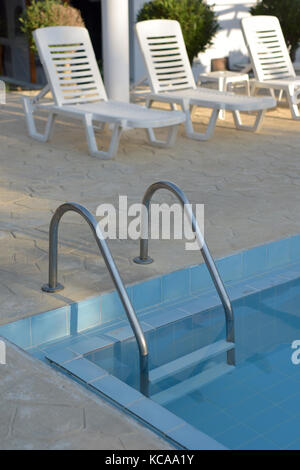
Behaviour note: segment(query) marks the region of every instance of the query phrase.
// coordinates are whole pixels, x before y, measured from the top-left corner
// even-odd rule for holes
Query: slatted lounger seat
[[[270,97],[249,97],[227,92],[222,92],[196,86],[186,49],[180,25],[176,20],[149,20],[136,23],[136,32],[147,70],[148,77],[151,89],[150,93],[144,95],[149,108],[154,101],[169,102],[174,110],[176,105],[180,105],[186,116],[185,126],[187,136],[199,140],[206,140],[213,134],[220,110],[232,111],[236,128],[249,131],[256,131],[260,129],[265,111],[277,105],[275,99]],[[191,112],[195,106],[212,109],[211,115],[207,129],[205,133],[196,132],[193,127]],[[258,112],[253,126],[246,126],[242,124],[240,112]]]
[[[153,110],[139,105],[108,100],[93,50],[88,32],[84,27],[50,27],[37,29],[34,33],[34,37],[47,78],[49,84],[34,98],[24,97],[23,102],[29,135],[35,139],[44,142],[49,139],[56,115],[61,115],[82,120],[84,124],[90,153],[93,156],[106,159],[114,156],[117,152],[121,134],[124,129],[133,128],[146,128],[151,144],[163,147],[170,146],[175,143],[178,125],[186,120],[183,112],[176,111]],[[105,123],[111,123],[113,128],[111,141],[108,151],[99,151],[94,132],[94,122],[100,123],[100,129],[104,129]],[[48,112],[48,119],[44,133],[37,132],[33,114],[36,109],[42,109]],[[170,127],[168,137],[166,141],[157,140],[152,129]],[[41,103],[40,101],[50,90],[54,101],[50,103]]]
[[[275,16],[250,16],[241,20],[242,30],[249,53],[255,76],[255,81],[252,88],[254,94],[256,88],[270,89],[271,96],[275,97],[274,90],[280,90],[280,92],[285,92],[291,112],[292,118],[296,120],[300,120],[299,110],[300,78],[297,78],[284,38],[279,21]]]

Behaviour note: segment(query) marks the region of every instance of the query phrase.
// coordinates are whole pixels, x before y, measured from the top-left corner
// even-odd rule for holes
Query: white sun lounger
[[[298,97],[300,93],[300,78],[296,78],[296,74],[292,63],[289,54],[281,28],[279,21],[275,16],[250,16],[241,20],[242,29],[244,37],[249,53],[255,76],[255,80],[252,87],[253,94],[256,88],[270,89],[271,96],[275,97],[274,90],[279,90],[286,93],[287,100],[290,108],[293,119],[300,119],[298,105],[300,101]]]
[[[117,152],[122,130],[130,128],[143,128],[147,129],[150,142],[154,145],[163,147],[172,146],[175,142],[178,125],[186,120],[184,113],[176,111],[172,113],[166,110],[152,110],[139,105],[108,100],[96,60],[88,32],[85,28],[65,26],[67,27],[50,27],[37,29],[34,33],[34,37],[47,79],[49,84],[34,98],[24,97],[23,102],[29,135],[35,139],[44,142],[49,139],[56,115],[61,115],[82,120],[84,124],[90,153],[93,156],[105,159],[112,158]],[[110,123],[113,129],[111,141],[108,151],[99,151],[94,132],[94,122],[100,123],[100,129],[104,128],[106,123]],[[33,114],[36,109],[43,109],[49,113],[44,134],[37,132]],[[170,127],[167,140],[163,141],[156,139],[153,128]],[[45,96],[48,91],[51,91],[54,102],[48,103],[40,103],[41,98]]]
[[[187,136],[199,140],[206,140],[213,134],[220,110],[232,111],[236,128],[251,131],[258,131],[261,126],[264,114],[266,110],[275,106],[276,102],[273,98],[267,97],[260,98],[243,96],[196,86],[186,49],[180,25],[176,20],[148,20],[136,23],[136,32],[147,70],[151,90],[150,94],[145,94],[147,104],[150,108],[153,101],[157,101],[170,103],[173,110],[176,105],[180,105],[186,115],[185,127]],[[191,112],[194,107],[212,108],[212,113],[205,133],[196,132],[193,127]],[[258,112],[253,126],[246,126],[242,124],[240,112]]]

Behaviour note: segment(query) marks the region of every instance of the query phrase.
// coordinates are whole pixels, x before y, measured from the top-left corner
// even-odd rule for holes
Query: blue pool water
[[[164,370],[159,380],[152,380],[149,399],[139,393],[139,357],[135,339],[116,292],[104,293],[96,297],[0,326],[0,335],[16,344],[36,358],[53,365],[96,393],[100,394],[170,440],[173,445],[188,449],[300,449],[300,366],[292,363],[292,341],[300,339],[300,234],[292,237],[231,255],[216,262],[234,308],[236,347],[236,367],[228,366],[225,351],[203,362],[195,360],[200,349],[225,340],[225,319],[223,310],[204,264],[193,266],[130,286],[127,291],[145,334],[149,349],[150,371]],[[178,360],[181,365],[174,373],[174,363],[178,365]]]
[[[293,364],[291,360],[292,351],[291,344],[295,339],[300,338],[300,279],[246,297],[233,303],[236,321],[236,347],[237,365],[233,370],[209,383],[198,387],[196,383],[189,386],[190,378],[197,376],[201,382],[201,372],[226,362],[225,355],[208,363],[189,368],[187,363],[186,369],[178,374],[151,388],[151,397],[166,408],[192,425],[232,449],[300,449],[300,367]],[[181,355],[189,353],[211,342],[224,338],[225,334],[224,315],[221,308],[215,308],[186,318],[149,333],[147,337],[150,348],[151,368],[170,362]],[[105,369],[130,385],[138,389],[138,354],[135,341],[129,340],[106,347],[85,357]],[[184,391],[176,392],[176,384],[187,384]]]

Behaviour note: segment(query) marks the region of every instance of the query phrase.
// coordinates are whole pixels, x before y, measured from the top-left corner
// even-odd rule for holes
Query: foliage
[[[296,53],[300,40],[300,0],[261,0],[258,4],[250,9],[251,15],[269,15],[276,16],[279,20],[290,54],[292,60],[294,61]]]
[[[219,26],[212,7],[206,4],[204,0],[153,0],[144,5],[138,14],[137,20],[142,21],[152,19],[170,19],[177,20],[181,26],[190,62],[197,56],[199,52],[204,52],[208,46],[210,46]]]
[[[25,11],[19,19],[21,23],[21,31],[26,34],[31,48],[33,52],[37,51],[34,42],[32,34],[35,29],[43,27],[54,26],[84,26],[80,11],[63,2],[60,0],[34,0],[26,9]]]

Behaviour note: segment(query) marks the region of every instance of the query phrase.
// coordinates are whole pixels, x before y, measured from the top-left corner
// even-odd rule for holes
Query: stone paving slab
[[[0,450],[23,449],[31,450],[64,449],[102,450],[125,449],[171,449],[167,443],[147,429],[143,428],[131,418],[122,414],[116,409],[76,383],[42,363],[32,358],[16,347],[7,342],[7,365],[0,365]]]
[[[65,284],[65,290],[54,295],[42,293],[39,286],[47,281],[48,263],[48,228],[51,216],[58,205],[69,200],[83,204],[94,213],[98,205],[104,202],[117,203],[119,194],[128,196],[128,202],[140,202],[146,186],[162,178],[173,181],[185,191],[191,203],[205,203],[205,235],[213,256],[217,257],[294,234],[300,232],[300,145],[299,122],[291,120],[285,105],[267,113],[261,133],[255,134],[234,130],[231,113],[226,113],[226,121],[219,121],[213,138],[206,142],[198,142],[185,138],[182,125],[175,147],[171,149],[157,149],[148,145],[145,132],[141,129],[124,132],[116,159],[112,161],[102,161],[89,156],[83,126],[78,122],[58,119],[50,142],[45,144],[34,141],[27,136],[20,93],[8,93],[6,105],[0,111],[0,324],[52,309],[112,289],[112,283],[87,225],[76,215],[65,214],[60,230],[59,263],[59,280]],[[23,374],[23,357],[18,350],[12,349],[11,356],[13,363],[5,372],[0,368],[0,401],[0,448],[77,448],[80,444],[85,448],[94,448],[100,440],[108,448],[130,448],[135,445],[158,446],[156,437],[131,428],[124,417],[98,400],[90,407],[100,408],[93,428],[82,428],[80,407],[88,410],[86,398],[78,397],[78,386],[70,383],[64,378],[32,361],[27,363],[27,387],[32,388],[30,397],[18,408],[19,399],[12,391],[21,389],[26,378]],[[184,250],[183,243],[176,241],[150,241],[150,251],[156,262],[148,266],[138,266],[131,261],[138,252],[138,242],[111,240],[109,245],[126,284],[201,262],[201,256]],[[69,399],[68,418],[62,434],[41,441],[38,437],[38,424],[37,399],[49,401],[52,392],[38,383],[47,383],[48,377],[52,377],[54,397],[64,387],[73,387]],[[199,110],[195,116],[200,125],[208,123],[208,110]],[[126,428],[123,432],[109,424],[111,414]],[[108,145],[109,131],[97,137],[100,145]],[[156,201],[171,201],[171,197],[163,192],[155,197]],[[23,424],[26,416],[30,416],[32,427],[29,431]],[[40,432],[52,434],[55,419],[51,424]],[[40,114],[39,127],[45,125],[45,115]],[[55,398],[53,406],[60,406],[64,400]],[[254,116],[246,115],[246,123],[252,120]],[[11,423],[19,423],[12,432]]]

